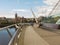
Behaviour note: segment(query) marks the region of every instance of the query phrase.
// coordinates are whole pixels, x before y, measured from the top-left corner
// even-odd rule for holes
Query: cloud
[[[0,12],[0,17],[2,17],[13,18],[15,17],[15,14],[10,12]]]
[[[53,6],[59,1],[57,0],[43,0],[45,1],[42,1],[48,5]]]
[[[38,10],[37,11],[38,16],[49,16],[50,11],[51,12],[55,5],[58,1],[59,0],[44,0],[44,3],[48,5],[44,6],[40,6],[34,7]],[[55,14],[59,14],[60,10],[60,3],[52,13],[51,15]]]
[[[30,9],[14,9],[10,12],[15,13],[17,12],[18,16],[23,17],[24,15],[25,18],[29,18],[34,16],[32,15]]]
[[[52,6],[54,9],[54,7],[59,0],[45,0],[44,3],[45,3],[50,7],[49,9],[49,10],[53,8],[51,8]],[[59,3],[54,10],[51,15],[55,15],[60,13],[60,3]]]
[[[36,16],[36,17],[39,17],[39,16],[48,16],[48,14],[50,13],[54,6],[57,3],[58,0],[45,0],[43,2],[48,5],[47,6],[36,6],[36,7],[34,7],[35,9],[33,9]],[[19,16],[23,16],[27,18],[27,17],[33,17],[32,12],[29,9],[12,9],[12,11],[9,12],[2,12],[2,13],[0,13],[0,16],[6,16],[6,17],[14,17],[16,12],[18,12],[18,14]],[[53,12],[53,14],[57,14],[57,13],[60,13],[60,7],[59,8],[56,8],[56,10]],[[35,4],[38,4],[38,2],[34,2]],[[29,2],[27,2],[26,4],[29,4]],[[60,6],[60,5],[59,6]],[[57,9],[58,9],[58,10]],[[36,11],[35,11],[36,10]],[[57,10],[57,11],[56,11]]]
[[[30,10],[24,9],[13,9],[12,12],[28,12]]]
[[[60,3],[59,3],[53,12],[52,15],[60,14]]]
[[[18,16],[22,17],[23,16],[26,18],[32,18],[33,16],[30,10],[28,9],[19,9],[19,10],[14,10],[7,12],[0,12],[0,16],[3,17],[12,18],[16,17],[15,16],[16,11],[17,11]]]
[[[51,6],[47,7],[49,6],[40,6],[36,7],[36,8],[38,16],[48,16],[48,15],[51,11],[53,7]]]

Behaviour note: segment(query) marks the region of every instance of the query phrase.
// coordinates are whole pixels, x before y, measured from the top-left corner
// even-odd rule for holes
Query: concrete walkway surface
[[[28,26],[26,29],[24,37],[24,45],[50,45],[43,39],[35,32],[33,27],[32,26]]]

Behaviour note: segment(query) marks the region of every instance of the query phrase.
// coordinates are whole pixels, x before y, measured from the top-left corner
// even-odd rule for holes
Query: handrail
[[[14,35],[10,41],[8,45],[11,45],[17,32],[19,30],[17,30]]]
[[[8,44],[9,45],[20,45],[19,42],[20,40],[19,39],[21,35],[22,31],[21,33],[21,27],[20,29],[21,25],[19,28],[17,28],[16,32],[14,34]],[[20,24],[18,25],[22,24],[22,28],[24,25],[25,24],[31,25],[29,24],[31,23],[18,23]],[[17,25],[16,27],[18,27]]]
[[[7,44],[10,45],[19,45],[19,38],[21,34],[21,28],[18,28],[17,30],[12,37],[9,43]]]
[[[14,26],[16,25],[14,24],[12,25],[1,28],[0,27],[0,31],[7,28]]]
[[[17,24],[13,24],[2,28],[0,28],[0,30],[11,27],[16,25]],[[29,25],[33,23],[18,23],[19,25],[22,24],[20,25],[29,24]]]
[[[1,32],[3,29],[7,29],[6,30],[8,33],[11,39],[12,37],[12,35],[10,31],[9,32],[9,28],[15,26],[17,24],[14,24],[12,25],[1,28],[0,29]]]
[[[17,23],[19,24],[15,24],[8,26],[1,28],[0,27],[0,31],[4,29],[7,29],[7,31],[9,35],[11,38],[11,39],[8,44],[9,45],[19,45],[19,38],[21,34],[21,28],[25,25],[31,25],[33,23]],[[10,27],[14,27],[13,26],[17,29],[13,36],[12,36],[10,31],[9,30]],[[19,25],[20,25],[20,27],[16,26]]]

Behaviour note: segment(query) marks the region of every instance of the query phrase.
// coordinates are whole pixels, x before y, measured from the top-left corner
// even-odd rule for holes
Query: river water
[[[7,31],[6,30],[5,28],[4,30],[0,31],[0,45],[8,45],[10,38],[10,37]],[[9,30],[13,36],[14,32],[15,34],[15,28],[10,28]]]

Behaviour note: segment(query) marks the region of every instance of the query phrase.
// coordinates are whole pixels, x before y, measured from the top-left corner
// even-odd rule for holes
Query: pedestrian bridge
[[[30,25],[29,26],[25,26],[20,29],[21,28],[18,29],[10,41],[8,45],[49,45],[46,41],[41,38],[34,30],[34,27]]]
[[[60,30],[56,31],[57,30],[53,31],[40,28],[37,27],[35,23],[32,27],[32,24],[30,23],[24,23],[26,24],[22,23],[18,23],[20,24],[14,24],[0,29],[0,30],[6,28],[8,33],[11,38],[11,39],[8,44],[9,45],[60,45]],[[11,34],[9,31],[9,27],[12,27],[10,26],[15,26],[16,28],[16,30],[13,36]]]

